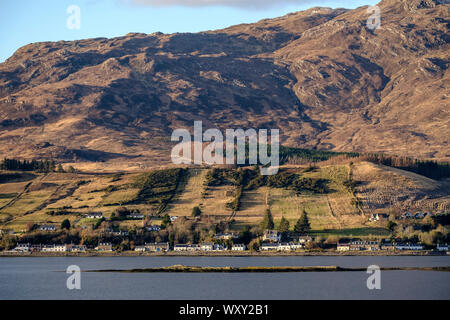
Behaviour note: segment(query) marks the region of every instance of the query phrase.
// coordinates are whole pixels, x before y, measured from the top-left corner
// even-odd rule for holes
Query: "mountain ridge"
[[[0,152],[6,156],[30,158],[51,157],[67,161],[129,161],[165,163],[170,160],[170,133],[177,128],[192,129],[194,120],[203,120],[204,127],[231,128],[280,128],[282,143],[288,146],[341,151],[377,152],[449,161],[448,141],[450,124],[448,113],[449,5],[432,0],[420,1],[385,0],[380,2],[381,28],[373,31],[365,27],[369,14],[366,7],[349,10],[317,7],[273,19],[265,19],[253,24],[243,24],[223,29],[192,34],[144,34],[132,33],[122,37],[39,43],[24,46],[0,66]]]

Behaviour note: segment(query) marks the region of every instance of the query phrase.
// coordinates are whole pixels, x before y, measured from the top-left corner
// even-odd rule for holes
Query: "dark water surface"
[[[44,257],[0,258],[0,299],[185,299],[223,299],[227,300],[242,299],[279,299],[283,300],[290,299],[450,299],[450,272],[422,271],[381,271],[381,290],[367,290],[366,280],[370,275],[364,272],[316,272],[294,273],[109,273],[81,273],[81,290],[67,290],[66,280],[71,275],[64,273],[68,266],[77,265],[83,270],[148,268],[174,265],[207,266],[320,266],[335,265],[343,267],[366,267],[370,265],[377,265],[381,267],[417,267],[450,266],[450,256],[351,256],[343,257],[319,256],[309,257],[290,257],[60,257],[50,258]]]

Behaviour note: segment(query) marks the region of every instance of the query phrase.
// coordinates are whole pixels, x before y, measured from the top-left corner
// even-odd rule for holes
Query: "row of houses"
[[[21,243],[16,246],[12,251],[19,252],[85,252],[89,249],[85,245],[63,244],[42,245],[40,244],[34,245],[27,243]]]
[[[397,218],[398,220],[407,219],[423,219],[429,216],[432,217],[435,215],[431,212],[418,212],[414,213],[410,212],[408,212],[404,213]],[[371,213],[369,217],[369,221],[387,221],[389,218],[389,214],[383,213]]]
[[[172,251],[181,252],[210,251],[227,251],[228,249],[223,245],[211,243],[204,243],[200,244],[175,244]],[[168,243],[149,243],[151,244],[146,243],[145,245],[135,247],[135,251],[142,252],[161,252],[170,251],[170,247]],[[243,244],[234,244],[231,249],[233,251],[245,251],[247,247]]]
[[[304,249],[305,245],[304,243],[295,242],[283,243],[277,242],[279,243],[274,243],[270,242],[272,243],[262,243],[260,247],[260,251],[294,251],[302,249]]]
[[[366,241],[358,239],[350,240],[339,241],[337,244],[337,251],[361,251],[366,250],[371,251],[384,250],[393,251],[397,250],[402,251],[411,251],[424,250],[424,245],[420,243],[415,243],[411,242],[405,243],[398,243],[390,241],[380,241],[382,242],[374,241]],[[439,251],[448,251],[448,244],[438,244],[436,248]]]
[[[401,219],[423,219],[427,217],[428,216],[432,217],[435,215],[431,212],[419,212],[415,213],[407,212],[403,214],[398,218]]]

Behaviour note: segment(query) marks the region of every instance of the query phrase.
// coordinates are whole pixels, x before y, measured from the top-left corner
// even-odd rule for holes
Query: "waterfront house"
[[[156,243],[145,243],[145,247],[146,247],[148,251],[155,252],[164,252],[169,251],[169,243],[165,242],[158,243],[154,242]]]
[[[190,244],[192,245],[188,245],[187,251],[199,251],[201,250],[201,246],[198,244]]]
[[[232,249],[230,250],[235,251],[245,251],[246,249],[246,248],[245,244],[233,244]]]
[[[146,246],[135,246],[135,247],[134,251],[139,252],[144,252],[148,251]]]
[[[51,245],[44,245],[41,250],[41,252],[66,252],[67,250],[67,245],[63,244],[55,244]]]
[[[385,239],[381,242],[380,247],[381,250],[386,250],[391,251],[395,250],[395,248],[396,244],[389,239]]]
[[[70,252],[86,252],[87,250],[87,249],[86,245],[79,245],[69,244],[66,246],[66,250]]]
[[[23,252],[29,252],[31,250],[31,246],[30,243],[18,243],[16,247],[13,249],[14,251]]]
[[[112,246],[112,244],[110,243],[99,243],[99,244],[95,249],[98,251],[113,251]]]
[[[404,243],[402,244],[397,244],[396,247],[397,250],[423,250],[424,248],[425,247],[421,244],[419,243]]]
[[[260,250],[263,251],[277,251],[279,246],[279,243],[262,243],[260,247]]]
[[[305,243],[297,242],[291,242],[290,244],[291,250],[295,251],[296,250],[304,249],[305,245]]]
[[[227,249],[227,247],[223,245],[219,244],[215,244],[214,247],[214,249],[212,250],[217,251],[226,251]]]
[[[31,245],[30,250],[32,252],[40,252],[42,249],[42,245],[40,244],[34,244],[36,245]]]
[[[280,243],[278,246],[277,250],[280,251],[290,251],[292,250],[291,245],[290,243]]]
[[[349,251],[350,249],[350,241],[346,240],[342,240],[337,243],[337,251]]]
[[[175,244],[174,247],[174,251],[178,251],[176,252],[183,251],[187,251],[189,246],[186,244]]]
[[[201,250],[204,251],[213,251],[214,249],[214,244],[209,242],[207,243],[205,243],[201,244]]]
[[[355,240],[350,240],[339,241],[337,245],[337,250],[340,251],[358,251],[367,250],[372,251],[381,249],[380,248],[380,244],[376,241],[366,241],[358,239],[353,239]]]
[[[281,241],[281,236],[280,232],[279,232],[275,230],[265,230],[263,236],[263,241],[266,241],[277,242]]]

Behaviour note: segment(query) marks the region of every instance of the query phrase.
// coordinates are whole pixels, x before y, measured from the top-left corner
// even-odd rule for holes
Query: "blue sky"
[[[243,0],[0,0],[0,63],[12,55],[18,48],[29,43],[43,41],[71,40],[98,37],[110,37],[121,36],[131,32],[152,33],[158,31],[166,33],[181,32],[196,32],[221,28],[240,23],[250,23],[266,18],[281,16],[287,13],[306,9],[315,6],[320,6],[354,8],[359,6],[376,4],[379,0]],[[81,10],[81,26],[79,30],[66,28],[69,15],[66,11],[70,5],[78,5]]]

